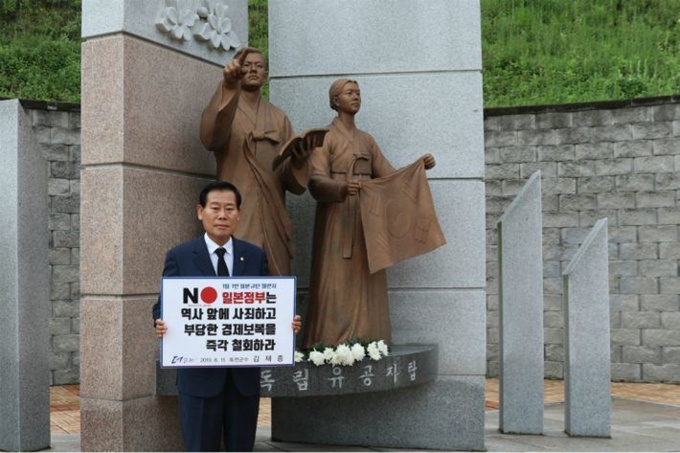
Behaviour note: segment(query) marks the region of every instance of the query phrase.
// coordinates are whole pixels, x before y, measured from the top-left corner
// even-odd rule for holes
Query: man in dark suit
[[[260,368],[179,368],[177,372],[177,385],[179,393],[179,409],[181,429],[186,451],[218,451],[222,437],[227,451],[253,451],[259,406]],[[176,246],[167,253],[163,276],[211,276],[222,275],[245,276],[269,276],[266,254],[262,249],[247,242],[236,239],[231,235],[238,225],[240,217],[241,195],[236,187],[228,182],[217,181],[208,184],[201,192],[197,209],[198,219],[202,222],[205,232],[203,236]],[[153,308],[153,315],[157,336],[162,337],[167,331],[167,326],[160,316],[160,298]],[[291,326],[297,335],[301,326],[300,316],[296,316]]]

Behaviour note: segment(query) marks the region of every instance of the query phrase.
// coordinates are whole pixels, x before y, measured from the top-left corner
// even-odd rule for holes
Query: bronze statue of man
[[[392,175],[397,171],[385,157],[372,136],[356,127],[354,119],[361,106],[361,95],[357,82],[349,79],[339,79],[332,84],[329,91],[330,105],[337,113],[323,142],[323,146],[314,150],[309,159],[311,167],[309,186],[310,193],[317,201],[314,232],[308,320],[303,342],[305,348],[321,342],[331,346],[346,342],[357,336],[364,341],[383,340],[389,343],[391,339],[386,270],[381,269],[371,274],[366,242],[378,239],[366,234],[360,211],[360,197],[362,186],[373,179]],[[430,153],[422,158],[425,170],[434,167],[435,159]]]
[[[285,200],[286,191],[299,195],[305,191],[308,180],[308,164],[304,150],[298,150],[272,171],[272,163],[285,143],[294,136],[294,130],[286,114],[263,97],[261,89],[268,76],[268,64],[260,50],[252,48],[244,48],[237,52],[234,57],[223,69],[223,76],[215,93],[203,112],[200,127],[200,135],[203,145],[214,154],[217,166],[217,179],[234,183],[243,195],[243,205],[240,223],[235,235],[266,250],[271,275],[290,275],[290,262],[295,252],[292,236],[292,225],[286,211]]]

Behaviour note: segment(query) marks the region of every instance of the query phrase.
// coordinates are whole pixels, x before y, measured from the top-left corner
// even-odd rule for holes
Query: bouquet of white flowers
[[[325,364],[348,366],[352,366],[355,362],[360,362],[367,356],[371,359],[376,361],[384,357],[389,355],[389,349],[386,343],[382,340],[369,342],[365,342],[357,338],[333,347],[326,346],[322,343],[317,344],[309,349],[295,352],[295,362],[301,362],[308,361],[318,366]]]

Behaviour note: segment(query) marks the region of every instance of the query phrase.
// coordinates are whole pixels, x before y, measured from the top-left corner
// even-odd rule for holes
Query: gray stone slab
[[[0,394],[0,450],[15,451],[33,451],[49,447],[50,437],[49,406],[49,321],[51,312],[49,292],[47,169],[31,126],[31,121],[17,100],[0,101],[0,179],[2,186],[0,193],[0,256],[0,288],[3,294],[0,300],[0,357],[4,358],[0,371],[2,387]]]
[[[478,0],[414,0],[386,3],[382,0],[352,0],[325,2],[322,7],[310,7],[315,0],[269,0],[270,16],[276,19],[276,26],[270,28],[270,54],[273,77],[282,77],[348,73],[365,74],[465,70],[481,70],[481,51],[480,5]]]
[[[484,375],[486,352],[486,320],[485,311],[478,308],[484,306],[485,298],[483,290],[448,290],[426,291],[409,290],[390,292],[390,315],[393,331],[393,343],[398,344],[418,343],[423,344],[437,344],[439,348],[439,374],[448,376],[455,375]]]
[[[201,33],[208,22],[205,18],[197,17],[198,10],[205,2],[198,0],[149,0],[145,1],[133,0],[112,1],[106,0],[84,0],[83,5],[81,34],[84,39],[124,32],[202,59],[224,66],[232,57],[235,49],[226,50],[222,40],[216,40],[217,48],[211,40],[204,40],[196,37],[196,33]],[[227,6],[226,14],[219,13],[221,18],[226,17],[231,21],[231,30],[242,47],[248,43],[248,19],[247,0],[217,0],[214,4]],[[211,36],[215,33],[208,24],[206,29]],[[164,22],[166,27],[157,26],[157,22]],[[170,28],[170,32],[165,31]]]
[[[528,180],[497,223],[498,234],[500,345],[500,395],[499,404],[500,414],[499,427],[504,433],[539,434],[543,431],[543,379],[544,373],[543,288],[541,174],[538,170]]]
[[[608,266],[608,249],[607,218],[597,221],[563,273],[563,304],[565,308],[565,431],[572,436],[610,437],[611,433],[610,362],[610,332]]]
[[[484,450],[484,376],[456,376],[452,377],[441,377],[435,382],[393,392],[378,392],[365,394],[328,397],[290,398],[272,398],[272,440],[279,442],[299,442],[332,445],[422,449],[463,450]]]

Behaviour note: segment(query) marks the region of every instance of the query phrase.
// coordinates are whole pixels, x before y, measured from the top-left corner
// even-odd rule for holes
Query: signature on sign
[[[171,364],[181,364],[190,363],[195,361],[195,359],[181,356],[173,356],[172,361],[171,359]]]

